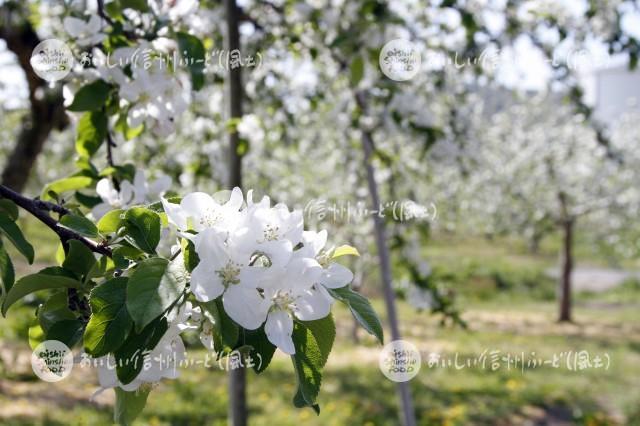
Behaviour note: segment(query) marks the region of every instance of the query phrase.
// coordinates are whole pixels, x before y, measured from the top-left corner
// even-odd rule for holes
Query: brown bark
[[[228,421],[231,426],[247,426],[248,414],[246,396],[246,368],[238,368],[229,371],[229,406]],[[229,106],[231,118],[241,118],[243,94],[241,68],[229,68],[228,85]],[[242,187],[242,157],[238,154],[239,134],[233,129],[229,135],[229,188]],[[239,24],[239,11],[235,0],[225,0],[227,31],[227,48],[229,52],[240,49]]]
[[[573,239],[574,225],[575,223],[573,219],[568,219],[562,222],[563,235],[562,258],[562,269],[560,285],[560,299],[559,322],[568,322],[572,321],[571,282],[571,276],[574,262],[573,257]]]
[[[386,238],[386,228],[384,220],[378,215],[373,215],[376,244],[379,258],[384,297],[392,339],[397,340],[401,339],[394,291],[392,285],[390,256]],[[362,144],[364,155],[364,162],[371,201],[375,211],[381,204],[377,184],[372,163],[372,158],[374,150],[373,137],[369,131],[362,131]],[[416,423],[410,387],[408,382],[398,382],[397,388],[401,403],[403,426],[415,426]],[[366,101],[362,93],[356,94],[356,100],[360,108],[364,111],[366,110]]]
[[[26,19],[21,18],[16,11],[12,11],[7,9],[1,11],[0,22],[0,37],[6,41],[7,46],[16,56],[21,67],[25,73],[29,90],[29,97],[30,107],[29,112],[23,119],[22,128],[13,151],[9,156],[1,177],[2,183],[18,192],[22,191],[50,133],[54,128],[63,129],[69,123],[65,114],[60,85],[53,89],[48,88],[47,83],[35,74],[30,64],[31,53],[40,41],[35,31]]]

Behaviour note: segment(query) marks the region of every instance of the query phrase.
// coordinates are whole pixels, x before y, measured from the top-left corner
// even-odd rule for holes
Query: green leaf
[[[127,141],[132,139],[140,135],[144,129],[144,124],[139,125],[138,127],[132,128],[128,126],[127,120],[128,114],[127,116],[126,111],[119,115],[119,116],[114,127],[114,130],[121,132],[124,137]]]
[[[142,369],[144,358],[144,352],[153,350],[167,330],[168,326],[166,318],[162,317],[157,319],[148,325],[139,333],[132,329],[129,335],[125,341],[114,353],[116,364],[116,373],[118,378],[123,384],[127,384],[133,381],[138,375]]]
[[[78,203],[87,208],[91,209],[97,205],[103,203],[102,199],[98,196],[87,195],[82,193],[83,192],[76,191],[74,196]]]
[[[27,295],[40,290],[62,288],[78,288],[82,284],[77,280],[68,276],[66,272],[61,268],[55,267],[46,268],[35,274],[28,275],[18,280],[7,294],[2,306],[2,314],[5,315],[7,311],[14,303]]]
[[[0,239],[0,284],[2,287],[2,299],[6,295],[13,285],[15,280],[15,271],[11,260],[3,245]]]
[[[103,80],[99,79],[82,87],[77,91],[71,104],[67,108],[67,110],[76,112],[83,111],[92,111],[100,109],[105,105],[109,97],[112,86]]]
[[[29,264],[32,264],[34,259],[34,250],[32,245],[28,242],[26,240],[22,232],[16,224],[6,212],[0,210],[0,233],[4,234],[24,257],[28,260]]]
[[[77,132],[75,146],[77,153],[83,158],[90,158],[99,149],[106,137],[108,129],[107,126],[107,117],[105,113],[101,111],[92,111],[84,114],[80,119],[77,126]]]
[[[162,258],[150,258],[139,263],[129,280],[126,292],[126,306],[135,324],[136,332],[141,330],[164,312],[180,297],[186,286],[186,273],[182,259],[178,258],[171,262]]]
[[[95,238],[99,236],[97,227],[90,219],[80,216],[72,214],[65,214],[60,220],[60,224],[65,227],[83,236],[91,238]]]
[[[127,9],[127,8],[136,10],[141,12],[145,12],[149,11],[149,6],[146,0],[119,0],[122,10]]]
[[[115,233],[123,226],[123,221],[122,217],[123,209],[116,209],[108,212],[98,221],[97,226],[98,231],[102,234],[106,234]]]
[[[40,325],[37,324],[29,327],[28,332],[28,341],[31,348],[33,351],[41,343],[46,340],[45,334]]]
[[[53,199],[51,193],[55,194],[56,196],[68,191],[76,190],[88,187],[93,183],[93,178],[86,176],[71,176],[52,182],[44,187],[41,197],[44,200],[49,200]]]
[[[351,62],[350,69],[350,82],[352,87],[357,86],[362,79],[364,75],[365,66],[362,56],[358,56]]]
[[[255,330],[245,330],[244,335],[244,343],[252,347],[252,349],[249,353],[253,360],[254,364],[253,368],[256,373],[260,373],[266,369],[270,363],[276,348],[268,339],[263,327],[261,327]]]
[[[76,315],[68,308],[68,298],[66,289],[56,292],[49,297],[46,302],[39,307],[37,316],[41,329],[46,333],[55,323],[66,320],[76,320]]]
[[[198,255],[195,249],[194,243],[191,241],[183,239],[181,244],[185,267],[188,272],[192,272],[198,264],[200,260]]]
[[[193,89],[197,91],[203,87],[204,83],[205,54],[205,50],[204,46],[199,38],[190,34],[182,32],[178,32],[176,35],[180,52],[182,56],[183,60],[187,61],[192,81]]]
[[[68,240],[69,249],[62,266],[65,269],[73,272],[81,279],[86,279],[94,266],[95,266],[96,262],[95,256],[91,250],[78,240]]]
[[[46,340],[57,340],[65,344],[69,347],[73,347],[78,342],[82,336],[84,328],[84,324],[81,320],[76,319],[72,320],[63,320],[55,323],[51,327],[45,334],[46,336]]]
[[[130,392],[125,391],[118,387],[115,388],[116,400],[114,410],[114,422],[118,424],[127,426],[132,424],[136,417],[141,413],[144,408],[151,389],[150,387],[142,387],[134,391]]]
[[[200,304],[204,309],[204,313],[211,322],[213,326],[214,349],[220,354],[232,351],[237,346],[240,334],[240,327],[228,316],[224,310],[221,297],[214,300]]]
[[[360,256],[360,255],[357,249],[351,246],[347,245],[342,245],[334,250],[332,257],[332,258],[336,258],[347,255]]]
[[[17,205],[12,201],[8,199],[0,199],[0,211],[2,211],[6,213],[11,219],[11,220],[16,221],[19,215],[19,213]]]
[[[327,289],[333,297],[349,306],[353,316],[360,324],[366,330],[371,334],[377,338],[380,343],[383,343],[384,338],[383,333],[383,329],[378,316],[373,309],[369,301],[364,297],[347,286],[336,289]]]
[[[160,240],[161,224],[161,220],[158,214],[146,208],[140,207],[134,207],[127,210],[124,216],[124,225],[127,230],[127,234],[125,238],[131,243],[145,252],[151,254],[155,254],[155,250]]]
[[[322,369],[326,363],[335,339],[335,326],[332,315],[330,315],[322,319],[314,321],[295,322],[292,336],[296,353],[291,357],[296,371],[298,387],[294,400],[294,405],[298,407],[310,406],[319,414],[319,408],[316,403],[316,399],[319,392],[321,383]]]
[[[87,353],[94,357],[100,357],[118,349],[125,341],[133,323],[126,306],[126,297],[128,277],[118,277],[110,280],[96,287],[92,291],[89,299],[92,313],[84,334],[84,346]]]

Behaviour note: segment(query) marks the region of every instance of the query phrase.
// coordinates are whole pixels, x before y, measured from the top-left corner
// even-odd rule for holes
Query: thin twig
[[[111,257],[112,253],[110,248],[86,238],[79,234],[71,230],[60,225],[58,221],[51,217],[47,212],[52,211],[67,215],[68,210],[63,207],[39,200],[34,200],[26,197],[18,193],[3,185],[0,185],[0,197],[11,200],[16,204],[28,212],[50,228],[57,234],[61,242],[65,244],[70,240],[78,240],[94,252]]]

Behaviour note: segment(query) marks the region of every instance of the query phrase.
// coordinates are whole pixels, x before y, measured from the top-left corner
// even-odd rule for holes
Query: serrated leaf
[[[180,257],[171,262],[162,258],[151,258],[141,262],[130,277],[126,292],[126,306],[134,322],[136,331],[140,331],[169,308],[182,294],[186,285],[186,272],[181,258]]]
[[[18,219],[19,213],[17,205],[12,201],[8,199],[0,199],[0,211],[4,212],[9,216],[11,220],[15,221]]]
[[[57,322],[65,320],[72,320],[76,319],[76,315],[68,308],[68,299],[66,290],[56,292],[49,297],[45,303],[40,306],[38,310],[38,321],[42,329],[45,333]]]
[[[2,299],[12,287],[15,281],[15,271],[11,260],[3,245],[0,239],[0,284],[2,287]]]
[[[343,245],[338,247],[333,251],[332,258],[336,258],[347,255],[360,256],[360,255],[357,249],[351,246],[347,245]]]
[[[77,91],[71,104],[67,108],[67,110],[76,112],[85,111],[94,111],[104,107],[109,96],[112,86],[103,80],[99,79],[82,87]]]
[[[116,350],[124,343],[133,323],[126,306],[126,295],[128,278],[124,277],[118,277],[110,280],[94,288],[91,293],[89,301],[92,313],[84,334],[84,346],[87,353],[94,357],[100,357]]]
[[[63,343],[69,347],[73,347],[78,342],[82,336],[84,324],[81,320],[75,319],[73,320],[64,320],[54,323],[45,334],[47,340],[56,340]]]
[[[14,303],[27,295],[40,290],[62,288],[77,288],[81,286],[80,282],[74,278],[70,277],[62,268],[54,267],[46,268],[35,274],[28,275],[18,280],[7,294],[2,306],[2,314],[5,315],[7,311]]]
[[[122,216],[123,210],[121,209],[116,209],[108,212],[98,221],[97,226],[98,231],[103,234],[108,234],[117,232],[122,226],[123,222]]]
[[[69,229],[83,236],[90,238],[95,238],[99,236],[97,227],[90,219],[80,216],[72,214],[65,214],[60,220],[60,224],[64,227]]]
[[[151,210],[141,207],[134,207],[127,210],[124,215],[124,225],[127,230],[127,234],[126,239],[137,247],[149,254],[155,254],[155,250],[160,240],[161,226],[161,221],[159,215]]]
[[[153,350],[167,330],[168,326],[166,318],[162,317],[157,319],[149,324],[138,334],[133,328],[125,341],[114,353],[116,364],[116,373],[118,378],[123,384],[127,384],[133,381],[138,375],[142,369],[144,358],[144,352]]]
[[[21,254],[28,260],[29,264],[32,264],[34,259],[34,251],[33,247],[25,238],[22,232],[18,226],[5,211],[0,211],[0,233],[6,236]]]
[[[292,336],[296,353],[291,356],[296,373],[298,386],[294,400],[294,404],[298,407],[309,406],[319,413],[319,408],[315,402],[320,389],[322,373],[322,369],[326,363],[335,339],[335,326],[332,315],[330,315],[317,321],[295,322]]]
[[[267,368],[270,363],[276,348],[268,339],[263,326],[255,330],[244,330],[244,343],[252,347],[252,348],[249,354],[252,358],[254,364],[253,368],[255,372],[259,374]]]
[[[147,399],[151,389],[150,387],[140,388],[134,391],[130,392],[125,391],[118,387],[115,388],[116,400],[114,408],[114,422],[118,424],[127,426],[132,424],[132,423],[142,411],[146,404]]]
[[[365,330],[377,338],[382,345],[384,338],[383,333],[383,329],[378,316],[373,309],[369,301],[364,297],[347,286],[336,289],[327,289],[333,297],[349,306],[353,316]]]
[[[68,240],[69,249],[62,266],[65,269],[73,272],[81,279],[85,279],[96,263],[95,256],[91,250],[78,240]]]
[[[45,186],[42,192],[41,198],[44,200],[48,200],[52,199],[51,193],[58,195],[60,195],[65,192],[81,189],[88,187],[93,183],[93,178],[86,176],[70,176],[53,182]]]
[[[106,137],[107,133],[107,115],[101,111],[93,111],[83,114],[78,123],[75,146],[77,152],[81,158],[89,159],[99,149]]]

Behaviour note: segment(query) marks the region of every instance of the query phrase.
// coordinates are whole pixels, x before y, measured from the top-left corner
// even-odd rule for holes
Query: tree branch
[[[58,205],[40,200],[35,200],[25,197],[18,193],[3,185],[0,185],[0,197],[11,200],[16,204],[28,212],[50,228],[57,234],[63,244],[71,240],[78,240],[94,252],[111,257],[112,253],[110,248],[86,238],[79,234],[71,230],[60,225],[60,224],[46,212],[53,211],[62,215],[70,213],[67,209]]]

